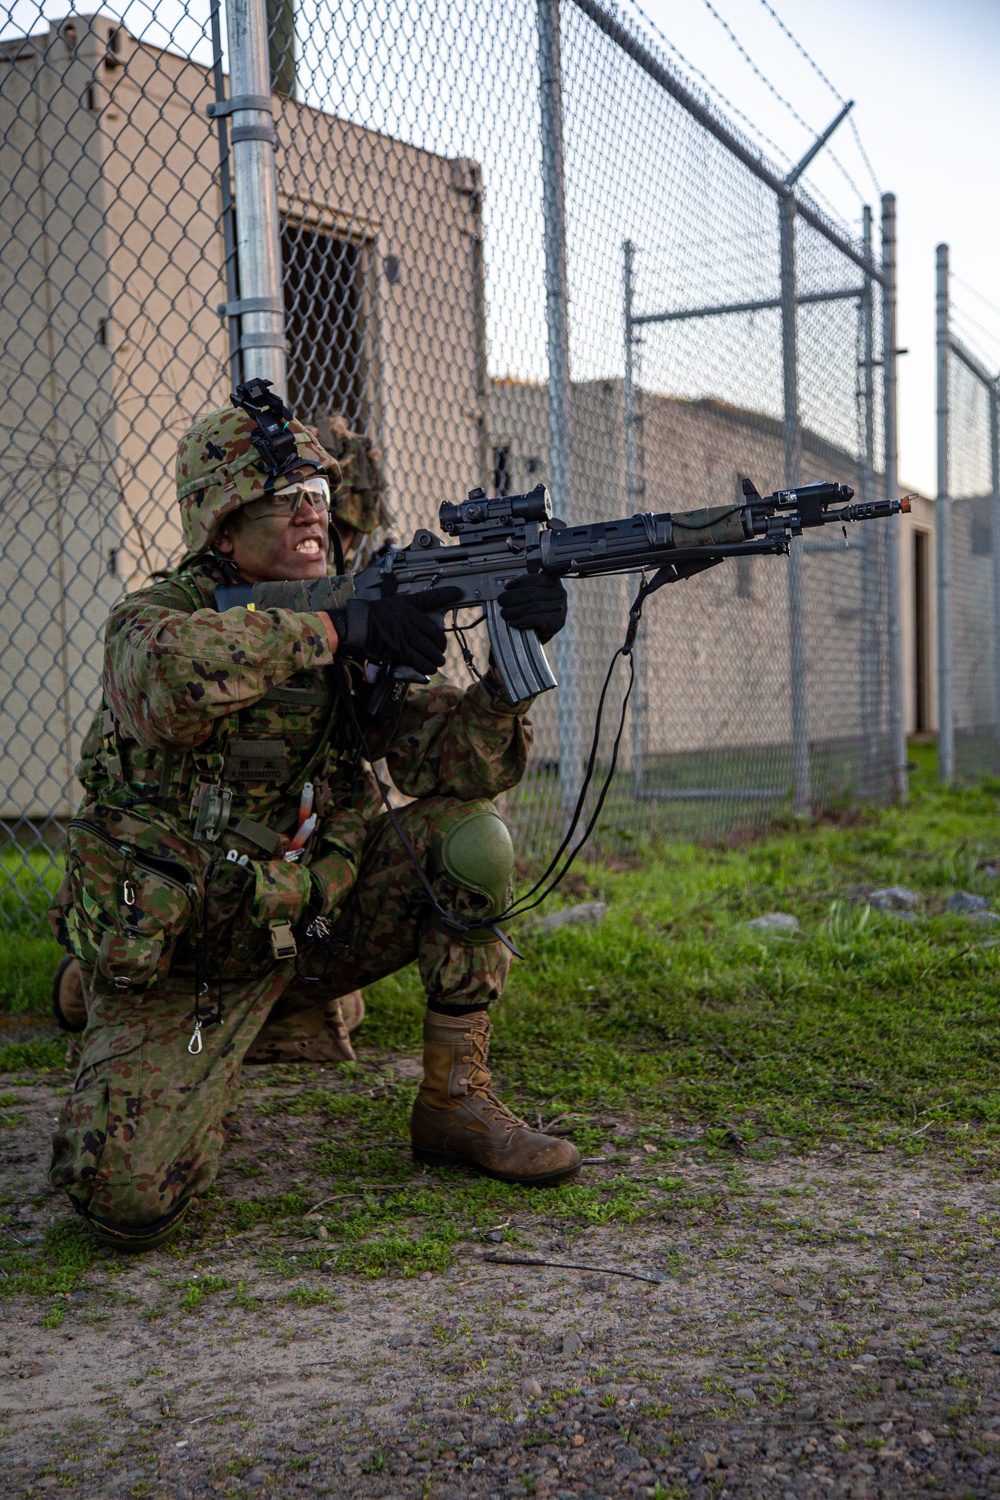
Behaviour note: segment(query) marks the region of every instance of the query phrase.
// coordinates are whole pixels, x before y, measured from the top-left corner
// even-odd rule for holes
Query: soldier
[[[510,836],[491,800],[522,776],[531,735],[524,704],[508,704],[492,671],[464,692],[442,681],[412,688],[391,716],[367,727],[365,750],[386,762],[397,789],[414,800],[396,813],[410,851],[391,825],[368,759],[361,760],[353,724],[364,715],[368,658],[435,674],[444,664],[445,635],[434,616],[454,600],[449,589],[368,603],[364,643],[346,651],[343,608],[353,592],[347,576],[330,613],[224,608],[227,583],[311,579],[338,572],[329,557],[377,526],[380,488],[361,440],[331,422],[323,436],[340,447],[346,473],[313,431],[290,419],[291,457],[275,469],[250,411],[235,407],[205,416],[180,442],[176,482],[187,554],[176,572],[122,600],[108,620],[98,745],[86,767],[86,802],[68,832],[68,893],[58,917],[78,966],[86,1019],[78,1074],[55,1133],[51,1177],[104,1242],[122,1249],[153,1248],[177,1228],[191,1198],[212,1184],[236,1102],[241,1066],[251,1056],[352,1057],[349,1033],[364,1011],[335,999],[416,961],[427,994],[423,1079],[412,1113],[413,1152],[425,1164],[464,1164],[509,1182],[551,1185],[575,1174],[581,1159],[572,1144],[533,1130],[508,1110],[491,1089],[488,1004],[503,991],[511,955],[493,929],[460,930],[430,907],[410,854],[415,851],[443,906],[462,918],[489,921],[507,905],[514,859]],[[508,622],[548,640],[566,621],[563,585],[542,575],[509,585],[501,603]]]

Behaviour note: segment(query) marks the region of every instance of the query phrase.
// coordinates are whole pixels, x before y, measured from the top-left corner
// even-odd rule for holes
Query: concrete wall
[[[635,748],[651,758],[679,753],[781,746],[790,742],[788,562],[780,557],[727,562],[701,576],[667,587],[647,602],[641,639]],[[851,529],[849,551],[834,528],[807,537],[804,563],[809,734],[814,745],[857,737],[860,720],[887,722],[864,620],[884,605],[884,526],[891,523],[873,523]],[[710,400],[688,401],[647,394],[642,397],[638,476],[644,487],[640,506],[655,512],[738,502],[742,476],[750,477],[763,494],[777,488],[783,480],[784,440],[779,420]],[[573,387],[573,520],[583,522],[627,514],[622,382],[611,380]],[[543,387],[507,381],[494,384],[489,397],[492,443],[509,451],[510,488],[519,490],[548,477],[547,399]],[[594,705],[607,658],[623,634],[629,591],[626,581],[571,584],[572,605],[588,641],[602,646],[582,661],[584,713]],[[857,464],[850,456],[807,430],[802,439],[801,482],[832,478],[863,491]],[[544,700],[535,711],[542,757],[554,760],[558,754],[556,704]],[[874,642],[885,661],[887,641]],[[908,532],[900,542],[908,557]],[[904,596],[912,581],[904,571]]]

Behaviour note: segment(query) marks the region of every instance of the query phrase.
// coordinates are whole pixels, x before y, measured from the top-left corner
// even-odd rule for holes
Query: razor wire
[[[252,298],[233,248],[256,208],[232,165],[240,130],[272,131],[280,284],[273,289],[290,405],[323,433],[338,416],[377,442],[389,492],[382,538],[403,542],[473,486],[506,494],[553,482],[556,512],[579,522],[734,501],[746,476],[764,493],[786,483],[791,450],[802,482],[829,477],[872,495],[893,484],[884,429],[883,281],[877,248],[794,190],[795,421],[789,426],[779,169],[685,83],[636,7],[589,0],[297,0],[268,4],[271,112],[208,114],[230,94],[224,15],[200,6],[77,17],[14,0],[0,42],[4,227],[0,296],[8,386],[1,544],[7,578],[3,680],[5,919],[38,922],[79,793],[73,768],[98,699],[103,623],[113,602],[180,555],[172,463],[178,437],[200,414],[227,401],[233,374],[260,375]],[[844,537],[799,543],[794,597],[789,559],[735,560],[657,594],[646,607],[624,749],[596,838],[607,853],[635,850],[662,836],[711,836],[761,828],[784,810],[816,811],[856,799],[887,801],[901,789],[890,642],[897,586],[886,527],[872,522]],[[634,579],[572,583],[570,626],[554,645],[561,687],[536,702],[529,773],[502,801],[526,858],[543,858],[562,836],[609,656],[622,637]],[[553,238],[543,175],[560,156],[567,364],[561,406],[552,364]],[[540,76],[540,25],[556,24],[559,90]],[[559,98],[559,152],[542,98]],[[457,651],[447,671],[464,681]]]

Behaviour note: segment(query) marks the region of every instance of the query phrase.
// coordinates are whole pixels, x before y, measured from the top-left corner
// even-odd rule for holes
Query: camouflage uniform
[[[510,956],[500,941],[462,941],[430,923],[416,873],[386,815],[371,767],[344,748],[343,715],[323,616],[282,610],[216,610],[214,590],[227,579],[210,550],[224,516],[262,493],[241,419],[225,412],[205,419],[182,446],[177,475],[189,555],[179,572],[123,599],[107,621],[101,744],[85,766],[87,801],[69,827],[69,903],[60,913],[82,971],[89,1011],[78,1075],[58,1123],[50,1176],[98,1231],[123,1244],[149,1245],[213,1179],[235,1102],[242,1063],[269,1016],[292,1016],[416,961],[429,997],[458,1006],[483,1006],[502,992]],[[498,822],[491,798],[518,783],[531,739],[526,718],[478,683],[465,692],[443,683],[412,689],[390,723],[379,725],[371,755],[384,756],[397,789],[415,800],[397,814],[442,897],[460,914],[482,914],[490,905],[482,893],[450,884],[438,857],[451,829],[471,818]],[[284,861],[304,781],[313,782],[318,823],[300,862]],[[376,524],[378,486],[357,484],[352,525]],[[317,458],[337,486],[338,466],[307,429],[296,429],[301,454]],[[193,485],[185,467],[206,472],[206,445],[223,460],[208,481]],[[306,912],[319,926],[324,942],[303,941]],[[357,443],[344,468],[357,480]],[[211,448],[220,424],[232,441]]]

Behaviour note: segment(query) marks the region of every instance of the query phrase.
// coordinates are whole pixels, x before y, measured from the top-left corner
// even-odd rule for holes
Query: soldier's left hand
[[[508,583],[499,597],[502,618],[511,626],[522,631],[534,630],[542,643],[547,642],[563,628],[567,618],[568,602],[566,590],[559,577],[541,572],[521,576]]]

